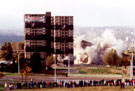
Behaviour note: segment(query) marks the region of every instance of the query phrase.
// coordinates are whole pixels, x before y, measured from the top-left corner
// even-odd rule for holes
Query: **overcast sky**
[[[44,13],[47,11],[51,11],[53,16],[58,15],[69,15],[74,16],[74,25],[77,26],[135,26],[135,0],[1,0],[0,5],[0,29],[3,28],[7,29],[22,28],[24,27],[24,21],[23,23],[24,14],[31,13]]]

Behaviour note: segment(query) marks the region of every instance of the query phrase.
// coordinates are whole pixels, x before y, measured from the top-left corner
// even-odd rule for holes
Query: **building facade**
[[[29,60],[33,54],[33,53],[37,52],[40,53],[40,56],[42,60],[45,60],[48,55],[53,54],[59,55],[63,57],[69,54],[73,54],[73,16],[51,16],[51,12],[46,12],[46,14],[25,14],[24,17],[24,26],[25,42],[24,46],[25,54],[25,58]]]

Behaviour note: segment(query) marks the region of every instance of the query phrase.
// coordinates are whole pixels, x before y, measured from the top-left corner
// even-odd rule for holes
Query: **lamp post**
[[[133,53],[134,54],[132,50],[131,56],[130,67],[130,78],[132,81],[133,77],[133,55],[134,57]]]
[[[20,59],[19,61],[20,57],[19,52],[18,54],[18,75],[20,72]]]
[[[132,81],[133,77],[133,64],[134,50],[134,45],[135,47],[134,42],[134,32],[131,32],[131,36],[130,37],[126,37],[126,41],[128,44],[128,48],[130,52],[131,57],[130,64],[130,78]],[[131,43],[130,44],[129,46],[128,40],[129,42],[129,38]]]
[[[68,56],[68,78],[70,75],[70,56]]]
[[[132,45],[131,46],[131,55],[130,68],[130,78],[132,81],[133,77],[133,63],[134,51],[134,32],[131,32],[131,37],[132,35],[131,41]]]
[[[53,55],[54,59],[54,82],[56,82],[56,55],[55,54]]]

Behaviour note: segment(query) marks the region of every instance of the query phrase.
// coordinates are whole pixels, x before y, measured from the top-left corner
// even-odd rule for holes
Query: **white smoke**
[[[116,50],[117,50],[118,54],[121,55],[122,51],[126,49],[127,47],[127,46],[124,41],[120,39],[116,39],[116,38],[113,33],[113,30],[112,30],[106,29],[108,30],[104,30],[106,31],[100,35],[102,36],[97,40],[102,44],[103,47],[105,44],[109,44],[110,46],[110,48],[112,48]]]
[[[106,51],[107,53],[107,51],[112,48],[116,50],[117,50],[118,54],[121,55],[122,51],[124,51],[127,47],[124,41],[120,39],[118,39],[114,36],[113,31],[114,30],[106,29],[100,36],[96,36],[95,32],[94,34],[94,36],[91,32],[90,35],[92,35],[92,37],[90,36],[88,36],[88,32],[86,35],[77,35],[74,40],[74,55],[76,56],[76,60],[74,62],[75,64],[79,64],[86,63],[86,64],[95,63],[100,64],[100,62],[102,59],[102,57]],[[81,42],[82,40],[86,40],[93,43],[95,45],[85,48],[87,49],[83,49],[81,46]],[[82,61],[83,60],[85,61]]]

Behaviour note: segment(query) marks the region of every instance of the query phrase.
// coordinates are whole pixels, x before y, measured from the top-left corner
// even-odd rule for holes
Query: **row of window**
[[[25,52],[25,57],[30,59],[30,58],[33,54],[35,52]],[[43,59],[46,57],[47,53],[45,52],[38,52],[40,53],[40,57]]]
[[[27,35],[32,35],[30,36],[35,35],[45,35],[47,33],[45,32],[27,32],[26,31]]]
[[[26,45],[28,46],[33,45],[42,46],[46,46],[46,40],[26,40]]]
[[[72,43],[68,42],[70,43],[65,43],[55,42],[57,43],[51,42],[51,48],[55,48],[54,47],[57,49],[60,49],[65,47],[71,49],[69,48],[73,48],[73,43],[71,42]]]
[[[54,36],[54,32],[55,32],[55,37],[65,37],[63,36],[67,37],[65,36],[69,37],[72,37],[73,35],[73,31],[55,31],[51,31],[51,36]]]
[[[73,16],[55,16],[56,21],[58,19],[73,19]]]
[[[59,22],[59,21],[54,24],[56,25],[73,25],[73,22]]]

